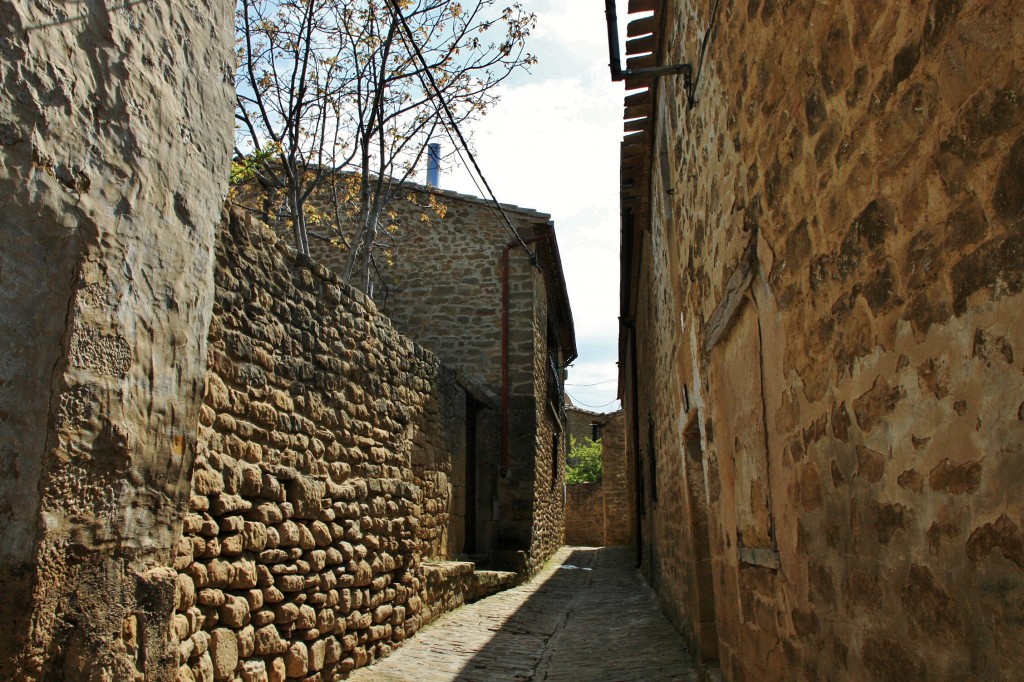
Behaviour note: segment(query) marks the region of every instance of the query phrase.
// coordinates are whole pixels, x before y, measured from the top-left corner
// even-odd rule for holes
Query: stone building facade
[[[668,0],[630,4],[656,13],[630,21],[628,50],[632,66],[671,65],[705,58],[691,107],[683,75],[626,82],[642,89],[626,96],[627,135],[622,145],[623,275],[620,362],[628,449],[641,477],[639,557],[668,615],[689,637],[706,673],[719,669],[726,679],[1013,679],[1024,664],[1022,528],[1024,524],[1024,353],[1024,106],[1024,5],[1008,0],[939,2],[717,3]]]
[[[397,329],[433,352],[452,369],[468,395],[466,457],[453,463],[454,506],[450,542],[452,553],[476,556],[483,562],[529,574],[535,571],[564,542],[564,459],[568,444],[563,398],[564,367],[576,357],[573,323],[553,224],[549,215],[509,205],[502,205],[504,216],[482,199],[433,188],[409,186],[411,200],[397,199],[389,207],[406,227],[389,266],[380,265],[373,296]],[[312,257],[340,272],[348,255],[326,241],[313,239],[310,245]],[[428,194],[445,209],[443,217],[422,208],[430,204]],[[507,216],[519,237],[513,235],[503,217]]]

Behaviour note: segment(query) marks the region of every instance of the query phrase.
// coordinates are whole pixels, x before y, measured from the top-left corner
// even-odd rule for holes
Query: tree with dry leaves
[[[232,181],[247,188],[244,204],[269,222],[290,224],[298,252],[309,255],[308,236],[311,226],[326,234],[349,254],[344,279],[366,290],[375,255],[393,248],[403,229],[388,206],[394,199],[409,195],[404,186],[421,162],[429,139],[446,137],[482,116],[497,99],[497,86],[517,70],[534,63],[524,44],[536,20],[518,4],[499,8],[493,0],[474,0],[466,5],[450,0],[238,0],[236,12],[236,150]]]

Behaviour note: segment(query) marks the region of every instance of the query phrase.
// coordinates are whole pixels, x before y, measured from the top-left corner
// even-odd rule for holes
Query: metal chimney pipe
[[[428,143],[427,166],[427,185],[433,187],[438,187],[439,182],[441,147],[440,143]]]

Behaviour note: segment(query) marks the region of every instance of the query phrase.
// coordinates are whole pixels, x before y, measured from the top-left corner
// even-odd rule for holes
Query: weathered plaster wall
[[[174,565],[179,572],[173,632],[179,642],[180,679],[246,679],[321,676],[328,680],[386,654],[420,627],[425,602],[433,617],[444,611],[444,595],[429,592],[422,560],[446,558],[453,456],[465,448],[465,393],[455,384],[455,374],[432,355],[398,334],[365,295],[340,283],[335,275],[321,265],[294,266],[295,252],[267,228],[233,216],[218,234],[215,312],[209,340],[209,364],[190,502]],[[438,589],[460,595],[448,579],[437,579]]]
[[[0,588],[0,653],[8,663],[7,674],[18,679],[128,679],[145,674],[154,680],[173,673],[167,628],[174,579],[158,567],[169,564],[186,499],[212,295],[212,244],[225,193],[231,136],[231,4],[196,0],[191,2],[103,3],[4,3],[0,8],[0,221],[0,335],[5,341],[0,367]]]
[[[1020,609],[1022,576],[1022,358],[1024,186],[1024,8],[1011,0],[907,3],[775,3],[722,3],[699,88],[697,109],[688,111],[678,78],[660,81],[654,146],[651,231],[644,235],[638,311],[641,427],[646,497],[645,566],[671,616],[732,679],[1012,679],[1024,663]],[[663,43],[674,47],[660,62],[692,61],[709,20],[707,3],[670,2]],[[722,310],[729,324],[713,336],[710,322]],[[707,640],[710,612],[720,652]],[[711,561],[713,581],[700,572]],[[659,500],[650,499],[655,476]]]

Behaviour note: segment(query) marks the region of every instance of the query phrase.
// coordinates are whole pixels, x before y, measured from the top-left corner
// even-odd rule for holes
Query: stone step
[[[478,598],[486,597],[515,586],[518,581],[518,576],[515,572],[491,570],[476,570],[474,573],[474,578],[481,593]]]

